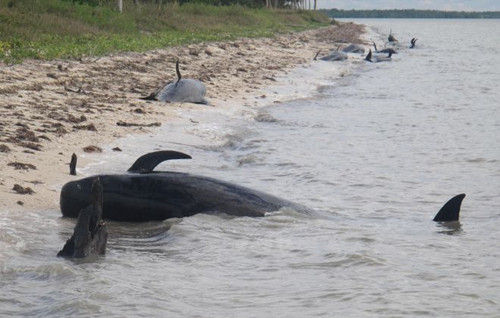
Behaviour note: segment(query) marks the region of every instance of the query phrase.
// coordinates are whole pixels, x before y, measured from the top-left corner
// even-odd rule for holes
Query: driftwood
[[[106,225],[102,219],[103,197],[103,189],[99,178],[96,178],[92,184],[91,197],[91,204],[79,212],[77,222],[75,226],[73,235],[68,239],[63,248],[56,256],[75,258],[82,258],[90,256],[105,254],[108,233]]]

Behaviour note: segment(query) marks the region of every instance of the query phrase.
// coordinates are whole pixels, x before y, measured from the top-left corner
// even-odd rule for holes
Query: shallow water
[[[498,114],[500,68],[500,48],[495,30],[500,28],[499,20],[359,20],[386,34],[391,29],[405,45],[413,35],[419,38],[416,50],[402,50],[391,63],[361,64],[343,70],[349,75],[339,79],[328,77],[329,62],[319,62],[308,69],[300,69],[289,76],[292,86],[269,89],[304,97],[263,108],[238,108],[233,112],[188,110],[181,115],[189,120],[164,125],[156,136],[133,136],[116,142],[125,152],[102,154],[100,163],[79,170],[80,174],[125,171],[138,155],[156,149],[174,149],[191,154],[194,160],[168,162],[159,167],[206,175],[260,189],[323,212],[313,217],[286,210],[259,219],[209,215],[136,225],[110,222],[107,256],[76,263],[54,257],[74,227],[74,220],[61,219],[58,211],[11,213],[0,210],[0,314],[12,316],[162,316],[186,317],[433,316],[497,316],[500,311],[500,271],[498,235],[500,224],[500,118]],[[465,191],[460,225],[446,226],[431,222],[434,215],[449,198]],[[306,77],[310,85],[294,88]]]

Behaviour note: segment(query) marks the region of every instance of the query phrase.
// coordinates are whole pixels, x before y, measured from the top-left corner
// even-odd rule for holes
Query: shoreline
[[[344,23],[334,26],[262,39],[240,39],[232,42],[208,43],[150,51],[143,53],[126,53],[82,60],[30,61],[18,65],[1,67],[3,71],[0,77],[0,110],[3,116],[0,120],[0,148],[10,152],[0,152],[0,164],[2,171],[0,178],[0,208],[11,211],[22,210],[44,210],[58,208],[59,189],[62,184],[75,178],[69,175],[68,165],[72,152],[78,155],[78,167],[84,167],[93,161],[92,155],[84,152],[82,147],[93,146],[102,147],[130,134],[154,133],[156,126],[180,118],[179,112],[206,107],[229,110],[239,107],[253,107],[264,101],[268,104],[278,102],[263,94],[267,87],[278,84],[278,77],[283,76],[296,67],[310,63],[318,49],[326,53],[340,44],[361,43],[364,27],[350,23]],[[144,101],[138,98],[145,96],[175,78],[175,62],[178,58],[181,62],[181,71],[184,78],[192,77],[204,81],[211,106]],[[15,184],[33,189],[33,194],[19,194],[12,190]],[[127,127],[116,125],[119,121],[152,127]],[[16,162],[28,165],[9,165]]]

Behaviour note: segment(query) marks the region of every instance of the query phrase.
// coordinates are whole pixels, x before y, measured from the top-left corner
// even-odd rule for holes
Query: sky
[[[500,11],[500,0],[317,0],[319,8],[357,9],[428,9],[454,11]]]

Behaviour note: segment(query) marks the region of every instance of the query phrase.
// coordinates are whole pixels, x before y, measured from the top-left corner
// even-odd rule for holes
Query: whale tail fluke
[[[462,201],[466,195],[464,194],[459,194],[448,201],[439,211],[434,218],[433,221],[440,222],[458,221]]]
[[[172,151],[157,151],[150,153],[146,154],[138,158],[134,163],[128,170],[129,172],[138,173],[148,173],[152,172],[155,167],[162,162],[167,160],[178,159],[191,159],[191,156],[180,152]]]

